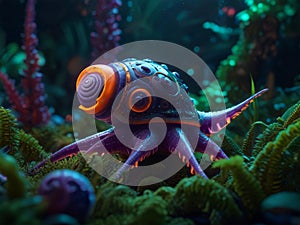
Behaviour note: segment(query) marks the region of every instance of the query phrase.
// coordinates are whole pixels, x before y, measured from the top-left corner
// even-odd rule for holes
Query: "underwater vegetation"
[[[121,16],[119,12],[119,9],[122,4],[122,0],[115,0],[111,1],[107,0],[97,0],[96,2],[94,20],[95,32],[91,32],[91,44],[93,45],[93,49],[92,56],[94,60],[108,50],[112,49],[117,46],[120,39],[121,30],[119,29],[118,24],[121,19]]]
[[[255,222],[265,222],[278,219],[282,216],[275,208],[280,208],[285,216],[288,211],[285,222],[280,224],[291,224],[292,218],[299,218],[299,208],[293,206],[294,203],[286,203],[286,199],[292,199],[288,197],[283,197],[282,206],[277,200],[273,203],[272,198],[278,199],[281,195],[285,196],[294,195],[299,199],[300,176],[298,172],[300,168],[299,159],[300,123],[299,119],[300,111],[300,103],[299,101],[274,122],[268,125],[262,122],[258,121],[251,126],[245,138],[242,146],[230,145],[223,147],[230,158],[215,162],[212,167],[220,169],[220,173],[208,180],[196,175],[181,179],[177,184],[171,186],[167,184],[151,189],[134,188],[109,182],[101,178],[84,164],[80,155],[48,165],[41,169],[41,174],[32,177],[27,175],[28,163],[38,160],[46,155],[31,136],[30,138],[36,149],[28,148],[26,144],[15,144],[16,139],[11,137],[16,131],[8,133],[1,132],[1,146],[15,146],[14,151],[5,151],[1,156],[0,173],[8,179],[2,182],[2,188],[0,213],[1,221],[6,221],[10,224],[22,224],[18,218],[24,221],[34,219],[37,224],[43,224],[47,210],[46,200],[41,200],[37,190],[43,179],[43,175],[64,168],[70,168],[88,177],[94,187],[96,201],[93,212],[86,222],[88,224],[214,224],[250,224]],[[1,108],[0,131],[10,128],[17,131],[15,119],[10,110]],[[15,221],[4,215],[17,214]],[[228,152],[234,148],[238,148],[239,154]],[[30,205],[32,207],[30,213],[24,209]],[[67,210],[60,213],[70,214]]]
[[[26,15],[24,27],[24,42],[23,46],[26,56],[24,62],[26,66],[21,75],[23,76],[21,84],[23,89],[23,93],[21,95],[17,90],[13,80],[9,79],[7,75],[0,72],[0,79],[9,98],[10,103],[12,108],[18,113],[18,120],[23,123],[24,127],[27,127],[27,129],[47,123],[50,117],[50,112],[49,114],[48,108],[45,104],[45,100],[44,85],[42,81],[42,74],[38,72],[39,68],[39,62],[38,64],[39,57],[36,48],[38,41],[35,33],[36,25],[34,18],[35,16],[35,11],[34,7],[35,3],[35,0],[31,0],[27,2]]]
[[[257,87],[263,86],[269,89],[269,98],[275,97],[278,92],[278,87],[284,88],[290,88],[294,86],[298,78],[300,69],[298,61],[299,57],[299,42],[300,38],[299,21],[299,2],[295,0],[286,0],[282,1],[268,0],[261,1],[249,0],[245,0],[248,8],[236,15],[240,22],[240,27],[242,31],[239,41],[232,48],[232,53],[224,60],[220,64],[216,72],[216,74],[222,81],[227,94],[233,101],[240,88],[246,92],[250,90],[250,74],[254,78]],[[294,90],[299,93],[299,89]],[[288,89],[285,92],[289,93]]]
[[[44,73],[44,66],[51,68],[51,56],[56,46],[58,51],[71,48],[80,55],[65,63],[63,53],[59,59],[65,68],[72,64],[80,64],[72,73],[82,69],[93,59],[93,52],[97,54],[121,43],[123,37],[125,40],[136,39],[150,33],[159,38],[161,34],[153,28],[158,25],[167,32],[173,32],[172,39],[178,41],[178,30],[163,26],[168,20],[162,21],[158,16],[152,20],[151,15],[159,15],[157,9],[167,2],[166,8],[170,10],[182,4],[175,1],[118,1],[85,1],[88,6],[79,4],[82,13],[87,13],[86,8],[95,7],[91,16],[94,22],[91,31],[91,43],[86,42],[90,37],[83,22],[74,22],[72,26],[63,25],[64,33],[58,35],[69,39],[65,49],[53,40],[43,37],[42,40],[48,40],[48,48],[51,53],[37,51],[38,43],[36,32],[34,0],[28,0],[24,26],[23,49],[12,43],[0,49],[0,79],[10,103],[0,109],[0,223],[16,225],[32,224],[37,225],[79,224],[100,225],[110,224],[121,225],[157,224],[166,225],[241,224],[245,225],[268,224],[292,225],[299,224],[300,216],[300,152],[300,119],[299,80],[297,84],[298,65],[296,51],[297,39],[299,35],[299,3],[294,0],[268,0],[262,1],[246,0],[248,8],[238,14],[242,33],[231,54],[218,66],[217,75],[224,90],[226,104],[233,105],[266,85],[270,91],[265,102],[263,95],[259,103],[249,107],[229,127],[221,147],[227,157],[216,161],[204,171],[208,178],[202,176],[191,174],[187,165],[165,181],[153,176],[141,181],[139,186],[127,186],[114,183],[101,176],[91,168],[81,154],[43,165],[36,174],[29,173],[42,161],[50,158],[67,145],[75,146],[70,116],[63,119],[52,112],[57,109],[46,100],[52,97],[49,93],[59,92],[64,86],[55,88],[50,92],[46,92],[50,73]],[[177,9],[179,17],[176,23],[180,28],[198,24],[203,18],[191,20],[188,11]],[[106,156],[94,155],[91,163],[99,164],[108,170],[115,170]],[[192,93],[197,109],[203,112],[206,105],[202,97]],[[123,7],[131,7],[133,17],[130,26],[125,25],[129,22]],[[200,164],[201,160],[210,160],[206,155],[196,152],[195,163]],[[57,77],[53,76],[57,83],[63,84],[65,74],[60,71]],[[110,132],[108,126],[101,123],[97,126],[99,131]],[[125,37],[120,35],[129,34],[136,24],[140,32]],[[275,67],[277,63],[293,69],[284,71]],[[189,34],[183,34],[184,43],[195,44],[188,38]],[[142,186],[150,180],[160,182],[153,185]],[[149,104],[143,104],[134,109],[138,112]],[[116,158],[125,161],[124,155],[114,154]],[[210,95],[217,97],[220,93],[215,93],[211,87]],[[209,125],[201,127],[203,132],[208,129]],[[15,84],[19,78],[21,74],[20,86]],[[233,9],[222,7],[228,13]],[[288,78],[288,82],[281,82],[284,78]],[[43,54],[47,62],[43,64]],[[83,54],[88,59],[82,60]],[[282,54],[283,48],[288,51]],[[154,159],[149,156],[149,162]],[[140,22],[134,18],[141,18]]]

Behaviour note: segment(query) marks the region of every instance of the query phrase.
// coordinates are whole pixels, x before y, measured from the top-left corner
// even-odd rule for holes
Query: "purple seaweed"
[[[91,33],[91,42],[93,47],[92,58],[95,59],[101,55],[105,52],[117,46],[120,39],[121,29],[120,31],[118,22],[122,19],[120,14],[119,9],[122,4],[122,0],[96,0],[96,8],[94,12],[94,23],[95,31]]]

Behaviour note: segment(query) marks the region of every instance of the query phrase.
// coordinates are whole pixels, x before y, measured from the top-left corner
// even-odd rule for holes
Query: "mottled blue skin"
[[[127,160],[117,172],[117,177],[135,165],[149,156],[157,152],[169,154],[170,153],[178,154],[181,159],[191,168],[191,173],[200,175],[205,178],[207,178],[195,157],[193,152],[199,152],[203,153],[208,144],[210,149],[204,152],[215,159],[223,159],[227,157],[220,147],[208,137],[213,134],[218,132],[225,127],[237,116],[256,98],[268,90],[266,89],[262,90],[239,104],[231,108],[216,112],[202,112],[196,110],[190,98],[186,97],[186,86],[182,81],[177,73],[173,73],[164,65],[160,65],[150,60],[142,60],[128,59],[122,62],[109,64],[114,71],[118,81],[116,90],[113,95],[108,97],[112,99],[104,110],[95,113],[95,118],[111,123],[112,104],[120,90],[133,81],[139,80],[139,78],[147,78],[151,82],[141,83],[138,87],[130,86],[127,95],[136,88],[148,89],[150,93],[157,93],[163,90],[163,94],[170,94],[175,101],[173,105],[168,103],[164,98],[152,97],[151,105],[145,111],[139,112],[131,111],[128,122],[133,132],[137,136],[142,139],[150,136],[149,131],[148,124],[151,118],[156,117],[162,118],[167,125],[167,132],[163,142],[156,147],[149,151],[143,151],[147,144],[138,143],[134,143],[134,150],[123,145],[116,136],[115,132],[119,130],[122,132],[123,126],[122,118],[117,117],[117,125],[105,131],[95,134],[64,147],[53,154],[47,159],[35,166],[33,171],[37,171],[48,162],[52,163],[79,153],[78,143],[80,146],[80,150],[84,149],[85,153],[90,153],[103,155],[107,150],[110,154],[119,153],[127,157]],[[198,135],[198,139],[195,149],[191,148],[189,137],[181,128],[180,123],[190,126],[193,130],[197,129]],[[153,133],[149,145],[154,144],[157,140]],[[105,146],[106,151],[102,151],[98,144]],[[84,106],[84,98],[80,97],[79,101]],[[142,109],[146,102],[139,102]],[[181,116],[181,122],[178,117],[178,109]],[[122,112],[123,105],[118,109]],[[195,119],[198,123],[194,123]]]

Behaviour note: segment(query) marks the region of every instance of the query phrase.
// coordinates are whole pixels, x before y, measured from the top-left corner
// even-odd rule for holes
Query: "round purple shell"
[[[94,190],[91,184],[87,178],[81,174],[75,171],[65,169],[63,170],[57,170],[46,175],[43,179],[38,190],[38,194],[42,196],[46,199],[48,205],[47,212],[48,215],[59,214],[67,214],[77,219],[81,223],[86,221],[92,210],[95,203],[95,197]]]

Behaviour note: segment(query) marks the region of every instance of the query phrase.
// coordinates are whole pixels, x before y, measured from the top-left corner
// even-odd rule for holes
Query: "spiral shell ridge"
[[[100,95],[104,85],[104,82],[102,77],[95,73],[91,73],[93,74],[89,74],[83,78],[79,84],[77,92],[78,94],[78,99],[81,104],[85,107],[91,107],[94,105],[95,105],[97,99]]]

